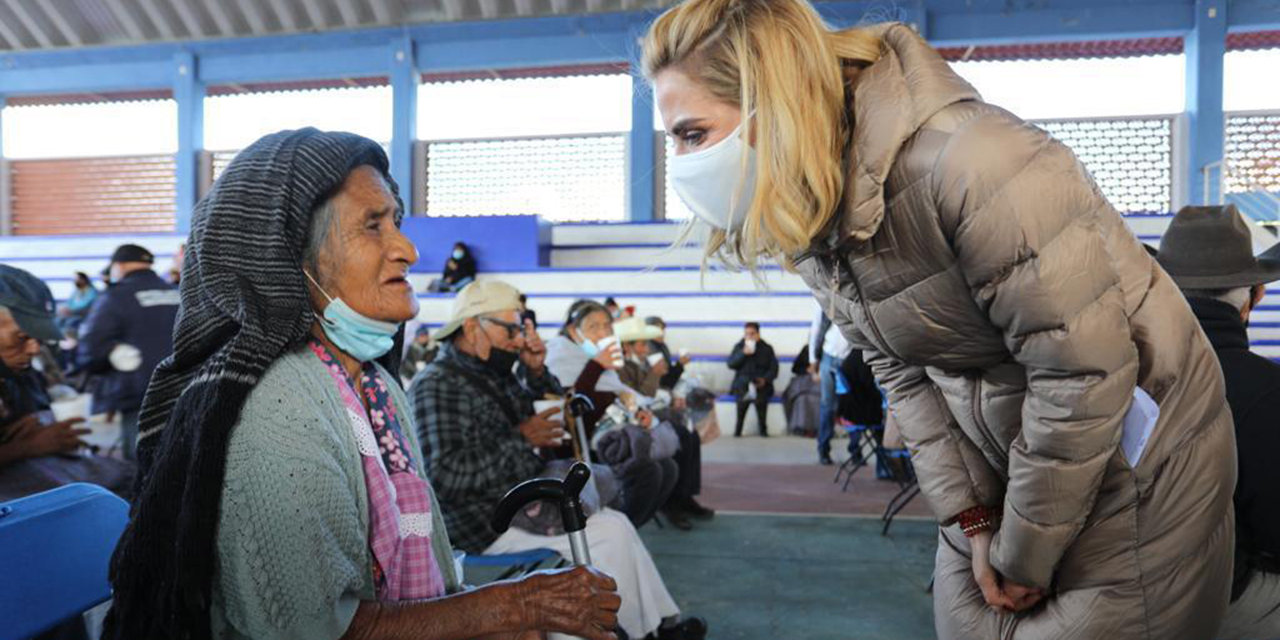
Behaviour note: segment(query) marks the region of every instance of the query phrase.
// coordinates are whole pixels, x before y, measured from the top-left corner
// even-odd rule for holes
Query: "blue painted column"
[[[389,50],[393,109],[390,161],[391,175],[398,185],[400,194],[407,210],[405,215],[425,215],[425,211],[414,211],[417,201],[414,190],[413,146],[416,139],[417,100],[420,77],[417,67],[413,40],[406,35],[392,40]]]
[[[176,186],[176,231],[181,234],[189,233],[193,209],[199,199],[199,180],[200,155],[203,150],[203,119],[205,87],[198,77],[198,58],[190,52],[178,52],[173,59],[172,93],[177,105],[177,150],[175,158]]]
[[[638,73],[633,70],[633,77],[631,129],[629,134],[627,171],[628,185],[628,219],[634,221],[651,221],[655,219],[655,181],[656,147],[654,131],[654,114],[653,95],[647,81]]]
[[[3,132],[3,115],[6,99],[4,95],[0,95],[0,236],[11,235],[12,228],[11,221],[11,194],[8,186],[9,174],[8,176],[9,167],[4,161]]]
[[[1219,198],[1221,167],[1224,152],[1225,120],[1223,109],[1223,74],[1227,29],[1227,0],[1195,0],[1195,25],[1185,38],[1186,78],[1186,114],[1188,119],[1187,172],[1182,178],[1188,181],[1189,204],[1217,203]],[[1205,193],[1206,171],[1208,175],[1209,192]]]

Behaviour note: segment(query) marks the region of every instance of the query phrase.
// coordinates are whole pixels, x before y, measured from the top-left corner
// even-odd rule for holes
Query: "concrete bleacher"
[[[549,267],[490,273],[481,262],[482,278],[501,278],[528,294],[530,307],[538,313],[544,337],[555,335],[569,305],[576,299],[615,297],[622,305],[634,305],[638,316],[660,315],[669,322],[668,341],[674,349],[687,348],[694,359],[688,370],[717,394],[726,394],[733,375],[724,360],[741,335],[744,321],[760,321],[764,339],[773,345],[782,362],[776,388],[780,394],[790,380],[790,363],[807,341],[808,325],[816,306],[800,278],[775,267],[762,269],[756,276],[717,268],[701,269],[701,250],[696,246],[668,249],[681,231],[678,224],[654,223],[622,224],[561,224],[551,229]],[[0,238],[0,260],[28,270],[45,279],[59,300],[69,296],[74,271],[82,271],[97,276],[118,244],[134,241],[156,252],[158,268],[167,269],[182,238],[172,234],[140,236]],[[1271,290],[1251,322],[1250,335],[1255,351],[1280,360],[1280,288]],[[1144,214],[1125,217],[1137,236],[1156,247],[1172,216]],[[418,322],[437,327],[449,316],[452,295],[422,294]],[[435,265],[421,264],[410,277],[421,291],[436,274]],[[722,396],[720,410],[721,428],[732,429],[733,403]],[[771,431],[780,432],[785,426],[779,402],[771,406]],[[754,418],[750,419],[747,430],[754,432]]]

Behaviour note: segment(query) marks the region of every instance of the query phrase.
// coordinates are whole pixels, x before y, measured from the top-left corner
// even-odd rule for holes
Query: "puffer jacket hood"
[[[857,77],[852,99],[852,162],[838,223],[794,263],[815,297],[875,372],[912,454],[922,493],[944,526],[935,596],[940,638],[1212,638],[1225,609],[1231,580],[1232,492],[1235,481],[1234,439],[1216,358],[1177,288],[1139,243],[1069,148],[1004,110],[986,103],[913,30],[897,24],[880,27],[884,55]],[[958,514],[976,505],[998,508],[1004,516],[990,548],[992,565],[1008,580],[1048,590],[1046,604],[1026,615],[1000,616],[986,606],[964,562],[952,562],[969,548],[953,525]],[[1156,401],[1161,412],[1141,457],[1129,460],[1122,446],[1125,419],[1138,386]]]
[[[957,75],[933,49],[922,43],[915,32],[898,23],[887,23],[872,28],[884,44],[882,58],[863,72],[855,88],[852,112],[857,134],[853,139],[852,146],[857,163],[852,169],[851,181],[854,197],[846,199],[839,220],[838,240],[867,240],[878,230],[885,211],[884,190],[886,179],[904,142],[926,122],[944,108],[957,102],[980,99],[979,93],[967,82]]]

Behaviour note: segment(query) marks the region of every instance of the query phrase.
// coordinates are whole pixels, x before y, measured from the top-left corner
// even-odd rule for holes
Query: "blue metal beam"
[[[927,28],[930,42],[936,46],[1052,42],[1126,38],[1178,36],[1193,28],[1193,2],[1182,0],[1146,5],[1112,3],[1106,6],[1072,6],[1064,8],[1027,9],[987,12],[968,11],[950,13],[930,12]]]
[[[1232,31],[1245,31],[1276,30],[1280,29],[1280,4],[1272,0],[1236,0],[1230,3],[1228,19],[1228,28]]]
[[[413,146],[416,139],[417,101],[420,75],[415,63],[414,41],[406,35],[391,43],[387,53],[391,84],[393,109],[391,151],[390,157],[391,175],[398,185],[408,215],[425,214],[425,212],[413,210],[416,203],[414,187]]]
[[[198,59],[189,52],[176,53],[172,62],[172,84],[173,96],[177,104],[178,147],[175,159],[176,187],[176,214],[175,225],[177,233],[184,234],[189,232],[193,209],[199,198],[199,160],[203,145],[203,118],[205,87],[199,80]]]
[[[32,95],[77,92],[94,92],[162,88],[168,87],[171,79],[170,59],[159,59],[154,61],[93,64],[79,64],[64,66],[20,68],[0,68],[0,95]]]
[[[646,80],[636,72],[633,77],[631,129],[628,144],[628,218],[633,221],[650,221],[655,219],[655,184],[656,144],[654,126],[654,107],[653,96]]]
[[[1189,121],[1187,147],[1188,159],[1186,176],[1190,203],[1216,203],[1218,199],[1225,132],[1225,118],[1223,110],[1223,71],[1228,18],[1226,0],[1196,0],[1195,26],[1185,38],[1186,76],[1186,114]],[[1207,176],[1208,191],[1205,186]]]
[[[201,80],[208,84],[302,80],[376,76],[385,75],[387,70],[385,59],[387,44],[360,46],[318,51],[303,51],[243,54],[239,55],[201,55]]]
[[[418,67],[424,72],[459,71],[483,69],[499,69],[616,62],[624,62],[634,57],[636,46],[627,39],[625,30],[576,35],[464,41],[422,41],[418,48]]]

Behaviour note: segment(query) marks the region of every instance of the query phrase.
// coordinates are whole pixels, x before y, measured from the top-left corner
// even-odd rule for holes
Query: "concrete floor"
[[[932,570],[937,528],[930,521],[896,521],[890,537],[880,536],[878,519],[812,516],[721,515],[689,532],[645,526],[641,532],[682,612],[707,618],[710,629],[709,638],[752,640],[916,640],[934,637],[931,597],[926,591]]]

